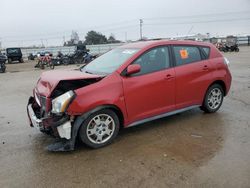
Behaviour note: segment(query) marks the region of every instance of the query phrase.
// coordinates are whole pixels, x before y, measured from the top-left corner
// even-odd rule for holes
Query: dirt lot
[[[28,126],[26,114],[26,103],[38,78],[42,71],[33,69],[34,62],[7,65],[7,73],[0,75],[0,187],[125,187],[233,187],[250,187],[250,64],[250,48],[242,47],[240,53],[229,53],[225,54],[231,62],[230,68],[233,75],[233,81],[230,93],[225,99],[221,109],[216,114],[205,114],[198,109],[193,110],[170,117],[148,123],[140,126],[122,130],[115,142],[110,146],[96,150],[89,149],[80,145],[75,152],[69,153],[50,153],[44,149],[53,139]],[[69,67],[59,67],[64,69]]]

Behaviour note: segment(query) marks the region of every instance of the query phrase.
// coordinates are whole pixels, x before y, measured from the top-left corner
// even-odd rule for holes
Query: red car
[[[152,41],[132,43],[112,50],[92,61],[92,62],[78,70],[64,71],[50,71],[42,74],[33,92],[34,96],[30,97],[27,109],[30,121],[30,125],[36,127],[41,131],[62,138],[62,142],[56,143],[49,146],[48,149],[54,151],[65,151],[73,150],[75,146],[75,141],[78,136],[86,145],[94,148],[98,148],[111,143],[117,135],[121,127],[129,127],[198,107],[208,113],[216,112],[221,106],[223,101],[223,97],[227,95],[231,84],[231,75],[228,66],[228,60],[224,58],[220,52],[212,44],[192,41],[170,41],[161,40],[157,41]]]

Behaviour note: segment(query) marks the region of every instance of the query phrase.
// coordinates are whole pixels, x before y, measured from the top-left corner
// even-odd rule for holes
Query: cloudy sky
[[[108,36],[113,33],[117,39],[123,40],[135,40],[139,38],[139,19],[143,19],[143,36],[150,38],[159,38],[186,35],[190,35],[196,33],[208,33],[212,36],[235,34],[245,35],[250,33],[250,0],[180,0],[176,1],[164,0],[127,0],[125,1],[111,0],[17,0],[0,0],[0,39],[3,47],[12,46],[28,46],[33,44],[38,45],[43,42],[46,45],[61,45],[64,37],[68,41],[72,30],[76,30],[83,41],[87,31],[92,30],[98,31]]]

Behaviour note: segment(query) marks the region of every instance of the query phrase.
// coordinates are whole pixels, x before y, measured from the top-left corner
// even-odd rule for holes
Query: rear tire
[[[12,59],[10,58],[8,58],[8,63],[12,63]]]
[[[19,59],[20,64],[21,63],[24,63],[24,61],[22,57],[21,59]]]
[[[5,73],[6,69],[6,68],[3,64],[1,70],[0,68],[0,73]]]
[[[79,136],[82,142],[88,146],[92,148],[98,148],[103,147],[110,144],[114,140],[117,135],[118,134],[120,125],[118,117],[115,112],[109,109],[103,109],[92,114],[83,122],[79,131]]]
[[[201,105],[201,110],[202,110],[207,113],[213,113],[217,111],[218,111],[222,104],[223,103],[224,91],[221,85],[217,84],[212,84],[214,85],[210,86],[206,93],[203,103],[202,107]]]

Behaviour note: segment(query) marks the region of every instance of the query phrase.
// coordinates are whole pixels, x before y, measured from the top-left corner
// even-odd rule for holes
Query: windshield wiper
[[[87,71],[85,71],[85,73],[91,74],[95,74],[94,73]]]

